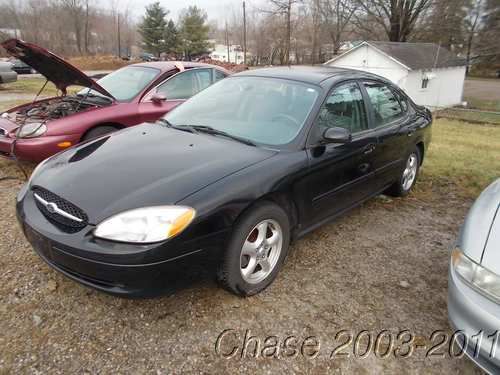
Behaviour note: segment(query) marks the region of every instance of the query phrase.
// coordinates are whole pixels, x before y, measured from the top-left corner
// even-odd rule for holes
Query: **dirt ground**
[[[15,220],[14,200],[21,183],[12,180],[0,182],[0,323],[0,373],[257,373],[278,373],[286,370],[297,373],[465,373],[480,373],[467,358],[454,358],[449,352],[449,328],[447,320],[447,271],[449,251],[471,202],[459,196],[453,185],[420,186],[415,193],[404,199],[377,197],[333,223],[322,227],[295,243],[284,268],[273,285],[258,296],[242,299],[218,288],[210,274],[183,286],[163,297],[150,300],[125,300],[103,294],[78,285],[52,270],[36,256],[24,238]],[[261,348],[278,340],[282,345],[291,335],[288,348],[276,352]],[[351,332],[353,340],[332,357],[331,351],[349,339],[344,329]],[[430,354],[429,349],[438,343],[440,334],[448,335],[445,344]],[[414,351],[410,353],[404,343],[411,334]],[[243,352],[245,334],[255,337]],[[364,356],[370,334],[373,348]],[[260,340],[260,348],[255,359],[253,347]],[[380,334],[387,329],[394,339],[390,346],[388,334]],[[380,336],[377,346],[372,342]]]

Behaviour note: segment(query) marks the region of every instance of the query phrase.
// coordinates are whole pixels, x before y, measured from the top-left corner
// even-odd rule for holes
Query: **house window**
[[[426,89],[428,86],[429,78],[425,77],[422,80],[422,86],[421,84],[422,89]]]

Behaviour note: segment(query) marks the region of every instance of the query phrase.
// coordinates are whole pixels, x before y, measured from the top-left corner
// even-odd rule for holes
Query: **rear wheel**
[[[415,184],[418,177],[419,170],[421,162],[421,157],[419,149],[416,148],[408,155],[405,166],[402,172],[398,181],[388,189],[387,193],[394,196],[403,197],[407,195]]]
[[[107,125],[102,125],[104,126],[99,126],[92,129],[86,133],[82,140],[82,141],[86,141],[97,138],[101,136],[105,135],[118,130],[116,127]]]
[[[287,214],[277,205],[268,202],[258,204],[241,218],[236,224],[224,256],[223,262],[219,271],[219,281],[225,288],[234,293],[243,296],[249,296],[260,292],[270,285],[277,275],[287,255],[290,241],[290,226]]]

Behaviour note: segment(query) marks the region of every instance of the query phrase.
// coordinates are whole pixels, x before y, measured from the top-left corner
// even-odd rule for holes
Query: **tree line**
[[[45,47],[64,56],[100,54],[128,55],[132,46],[137,42],[136,26],[129,8],[119,7],[118,0],[111,0],[106,8],[98,6],[97,0],[0,0],[0,40],[9,37],[17,37]]]
[[[248,30],[248,48],[257,62],[277,64],[300,63],[319,63],[337,54],[346,41],[379,40],[397,42],[429,42],[438,44],[468,59],[471,63],[485,61],[500,64],[500,0],[267,0],[254,6],[247,20]],[[242,30],[243,26],[241,8],[233,7],[229,14],[230,33],[234,42],[243,44]],[[224,33],[223,28],[219,27],[219,35]]]
[[[346,41],[385,40],[396,42],[433,42],[460,54],[473,62],[486,62],[500,65],[500,0],[247,0],[246,43],[250,62],[257,64],[319,63],[338,53]],[[118,0],[110,0],[110,5],[105,8],[99,7],[96,0],[20,0],[16,2],[0,0],[0,29],[17,30],[23,39],[35,42],[63,55],[110,53],[122,55],[129,54],[133,45],[156,55],[164,53],[179,58],[192,59],[208,52],[210,48],[209,39],[244,47],[243,17],[241,4],[233,2],[227,4],[225,14],[216,20],[209,20],[205,11],[195,6],[184,9],[176,20],[169,18],[169,11],[156,3],[147,6],[142,18],[119,6]]]

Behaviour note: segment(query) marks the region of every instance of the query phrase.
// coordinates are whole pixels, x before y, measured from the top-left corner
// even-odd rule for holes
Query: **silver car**
[[[478,365],[489,373],[500,373],[500,178],[486,189],[482,193],[469,211],[459,235],[456,248],[452,251],[449,272],[448,317],[453,328],[458,331],[454,336],[459,347]]]
[[[5,83],[3,84],[8,83],[15,82],[17,79],[17,74],[16,72],[12,70],[12,64],[9,62],[4,62],[0,61],[0,84]]]

